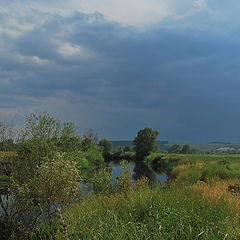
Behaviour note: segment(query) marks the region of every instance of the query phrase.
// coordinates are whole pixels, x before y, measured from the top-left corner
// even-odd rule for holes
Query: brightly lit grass
[[[175,167],[174,164],[170,174],[172,180],[182,184],[193,184],[198,181],[213,182],[217,180],[228,180],[238,178],[240,177],[240,155],[236,154],[168,154],[154,153],[144,159],[148,164],[152,164],[155,168],[162,165],[166,167],[171,163],[175,161]]]
[[[165,159],[179,159],[181,163],[182,162],[193,161],[198,162],[215,161],[213,162],[225,160],[235,163],[240,163],[240,154],[200,154],[202,153],[196,154],[174,154],[158,153],[154,153],[149,156],[149,157],[164,156]]]
[[[213,204],[218,204],[222,202],[223,202],[228,205],[228,206],[232,211],[236,211],[237,215],[238,214],[240,213],[240,194],[232,194],[232,193],[228,191],[228,186],[232,184],[240,184],[240,179],[233,179],[229,180],[221,181],[216,181],[212,183],[208,183],[198,182],[199,183],[193,185],[192,188],[195,193],[205,198]]]

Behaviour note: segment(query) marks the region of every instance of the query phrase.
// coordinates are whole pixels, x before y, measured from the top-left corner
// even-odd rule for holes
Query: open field
[[[219,142],[203,143],[182,142],[175,142],[161,141],[157,141],[159,146],[159,150],[162,151],[167,152],[167,149],[171,146],[175,144],[177,144],[181,146],[181,147],[185,144],[187,144],[192,148],[196,150],[196,152],[205,153],[225,152],[238,153],[240,150],[240,144],[224,143]],[[114,148],[128,146],[133,146],[132,143],[132,141],[128,140],[124,141],[112,141],[113,143]]]

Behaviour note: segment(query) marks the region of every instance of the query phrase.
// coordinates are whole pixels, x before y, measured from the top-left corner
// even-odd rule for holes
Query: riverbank
[[[233,197],[227,190],[226,193],[232,201],[232,203],[223,198],[213,198],[210,196],[201,195],[200,190],[196,187],[181,187],[174,185],[165,188],[157,187],[151,190],[145,182],[138,182],[137,186],[121,193],[110,195],[98,195],[74,205],[65,211],[64,217],[66,232],[59,231],[57,236],[60,239],[141,239],[237,239],[240,235],[239,222],[240,218],[238,213],[233,205],[239,201],[239,197]]]

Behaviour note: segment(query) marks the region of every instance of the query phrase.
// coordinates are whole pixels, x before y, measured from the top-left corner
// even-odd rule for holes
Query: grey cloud
[[[228,39],[222,39],[215,33],[190,29],[165,29],[159,28],[146,32],[138,32],[132,28],[122,27],[115,23],[107,22],[101,14],[86,15],[78,12],[69,17],[51,16],[41,25],[37,24],[34,29],[24,32],[18,37],[5,36],[1,42],[2,50],[0,57],[0,79],[1,107],[7,109],[18,109],[22,113],[45,110],[53,113],[56,117],[77,122],[80,129],[94,128],[99,131],[100,136],[118,139],[124,139],[133,138],[139,128],[149,126],[159,129],[162,137],[172,140],[188,140],[192,141],[214,139],[223,139],[225,135],[228,140],[237,140],[236,128],[238,124],[240,116],[236,111],[239,95],[237,89],[239,89],[239,42]],[[91,53],[90,57],[72,56],[65,57],[59,52],[59,48],[63,43],[68,43],[73,46],[80,46]]]

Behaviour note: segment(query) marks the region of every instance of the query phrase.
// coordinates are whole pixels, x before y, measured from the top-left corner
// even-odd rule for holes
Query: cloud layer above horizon
[[[58,119],[75,122],[81,132],[91,129],[96,130],[100,136],[112,139],[133,139],[139,129],[148,126],[159,130],[161,139],[176,141],[225,141],[240,142],[237,130],[240,119],[240,112],[237,111],[240,98],[239,64],[240,60],[239,22],[238,14],[240,6],[240,1],[223,1],[220,6],[216,0],[161,0],[134,0],[130,2],[125,0],[83,0],[79,1],[75,0],[66,1],[60,0],[47,1],[13,0],[0,3],[0,121],[13,121],[19,124],[23,122],[25,116],[32,112],[47,111]]]

